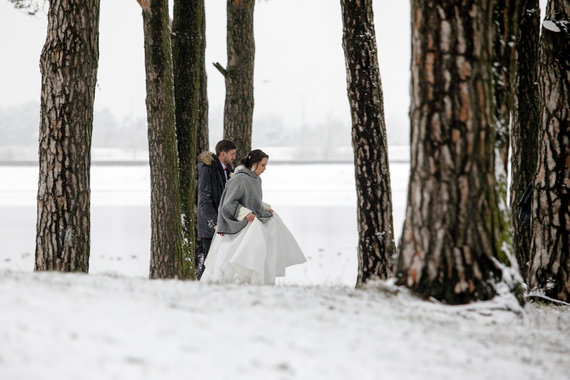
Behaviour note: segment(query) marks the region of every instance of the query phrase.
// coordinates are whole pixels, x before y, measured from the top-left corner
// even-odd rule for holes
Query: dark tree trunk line
[[[384,121],[383,96],[378,60],[377,47],[373,17],[372,0],[341,0],[343,24],[343,41],[347,78],[347,92],[351,110],[352,126],[352,143],[354,151],[356,185],[358,206],[357,210],[359,238],[358,249],[358,270],[357,287],[372,279],[387,279],[392,273],[391,264],[395,249],[392,214],[392,205],[385,119]]]
[[[401,240],[398,267],[398,282],[427,297],[431,296],[452,304],[488,299],[496,295],[494,284],[502,278],[502,270],[497,263],[505,242],[501,234],[502,218],[495,174],[495,131],[494,126],[492,66],[493,56],[493,1],[464,1],[460,3],[439,3],[413,0],[412,4],[411,125],[411,169],[405,222]]]
[[[232,141],[236,144],[238,160],[246,155],[251,149],[252,124],[254,105],[254,64],[255,52],[254,29],[253,25],[255,0],[227,0],[227,64],[225,77],[226,93],[224,112],[224,139]]]
[[[514,68],[516,48],[516,43],[520,10],[520,0],[496,0],[493,13],[493,17],[495,26],[494,39],[494,47],[493,78],[495,102],[496,134],[496,145],[499,155],[500,161],[502,165],[501,174],[505,179],[499,178],[502,192],[506,195],[507,174],[509,147],[509,134],[510,114],[512,107],[512,90],[514,78]]]
[[[172,40],[172,50],[174,74],[175,108],[180,190],[180,197],[182,217],[183,251],[184,259],[181,264],[181,278],[195,278],[194,255],[196,243],[196,215],[195,210],[197,179],[196,169],[199,122],[199,113],[201,93],[200,84],[202,46],[204,38],[202,34],[203,14],[203,1],[192,1],[175,0],[174,5]]]
[[[37,228],[35,258],[35,271],[51,270],[88,272],[90,249],[90,170],[93,112],[99,53],[99,0],[74,1],[68,0],[54,0],[49,3],[47,37],[40,57],[40,67],[42,76],[41,115],[39,138],[39,176],[37,202]]]
[[[505,251],[512,252],[511,231],[511,214],[507,197],[510,137],[510,127],[513,98],[514,68],[518,27],[518,19],[520,12],[520,0],[495,0],[493,13],[494,27],[493,64],[492,71],[493,84],[495,124],[495,170],[498,188],[500,219],[498,225],[501,240],[505,242],[505,248],[500,252],[500,257],[503,262],[510,264],[509,255]]]
[[[201,152],[209,150],[209,118],[208,114],[209,110],[209,105],[207,87],[207,75],[205,59],[206,43],[207,43],[206,36],[206,20],[204,0],[197,0],[202,11],[202,21],[201,26],[202,34],[200,58],[200,94],[198,124],[198,147],[197,151]]]
[[[539,92],[543,103],[541,107],[537,171],[535,176],[532,212],[532,225],[533,237],[531,245],[531,259],[529,271],[529,288],[542,291],[548,296],[570,302],[570,2],[566,0],[549,0],[541,34],[539,52]]]
[[[139,0],[143,15],[146,77],[146,97],[151,187],[151,249],[150,278],[168,278],[183,277],[181,264],[183,260],[182,247],[180,199],[179,188],[177,146],[176,140],[173,75],[171,51],[171,41],[167,0]]]
[[[519,215],[518,206],[528,185],[533,182],[537,159],[537,135],[539,127],[539,118],[540,100],[538,92],[538,50],[539,42],[540,10],[538,0],[521,0],[519,19],[518,37],[516,45],[515,82],[513,86],[513,106],[511,136],[511,175],[510,200],[513,242],[513,248],[522,277],[527,281],[531,235],[530,225],[522,220],[523,215]]]

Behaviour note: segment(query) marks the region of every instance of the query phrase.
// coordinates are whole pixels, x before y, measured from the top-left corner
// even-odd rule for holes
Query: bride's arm
[[[239,201],[242,197],[244,192],[244,188],[242,184],[242,181],[236,178],[233,182],[228,182],[225,191],[225,195],[222,202],[220,206],[220,212],[222,216],[228,220],[243,220],[239,218],[240,214],[240,210],[244,208]]]

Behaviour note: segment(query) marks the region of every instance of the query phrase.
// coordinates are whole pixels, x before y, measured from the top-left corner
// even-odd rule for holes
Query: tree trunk
[[[520,8],[519,0],[496,0],[493,13],[495,27],[494,38],[494,46],[493,79],[495,101],[496,135],[496,145],[501,166],[496,168],[499,173],[498,181],[501,187],[501,194],[506,199],[507,170],[508,164],[509,142],[509,132],[510,114],[512,106],[512,87],[514,76],[515,48],[518,26],[519,6]]]
[[[492,21],[493,1],[472,1],[438,3],[429,1],[412,0],[411,127],[411,168],[405,224],[403,229],[398,266],[398,281],[420,294],[454,304],[489,299],[496,294],[494,283],[501,279],[502,273],[498,260],[504,242],[500,232],[501,215],[494,164],[495,131],[493,127],[492,54],[493,28]]]
[[[529,285],[531,289],[544,291],[547,296],[570,302],[570,42],[570,2],[566,0],[549,0],[542,29],[539,51],[539,93],[544,102],[541,108],[537,172],[534,184],[532,219],[533,240],[531,244],[531,258],[529,278]]]
[[[507,190],[508,186],[508,162],[510,139],[510,126],[513,94],[514,66],[516,52],[515,47],[518,28],[518,17],[520,13],[520,0],[496,0],[493,11],[494,29],[493,81],[495,102],[494,101],[495,124],[495,170],[498,189],[500,216],[498,227],[501,238],[505,243],[504,249],[512,253],[510,210],[508,206]],[[507,254],[499,252],[501,260],[506,263],[510,264]]]
[[[521,219],[518,208],[519,203],[527,187],[533,180],[535,172],[537,159],[537,136],[539,121],[538,68],[538,58],[540,11],[538,0],[522,0],[519,21],[519,28],[516,49],[515,82],[513,88],[513,114],[511,140],[512,151],[511,156],[511,169],[512,177],[510,191],[510,201],[514,251],[522,277],[527,281],[531,236],[530,225]]]
[[[352,143],[354,151],[356,185],[358,204],[358,229],[359,233],[358,256],[358,270],[357,287],[374,278],[387,279],[391,274],[391,262],[395,249],[393,229],[391,192],[386,133],[383,104],[383,97],[378,60],[373,14],[372,0],[341,0],[343,23],[343,45],[346,65],[348,97],[351,109],[352,125]]]
[[[202,11],[202,35],[200,57],[200,95],[198,115],[198,147],[197,151],[201,152],[209,150],[209,118],[208,114],[209,110],[208,94],[207,89],[207,75],[205,59],[206,43],[206,21],[204,0],[197,0]]]
[[[151,249],[150,278],[166,278],[183,277],[180,264],[183,260],[180,212],[180,202],[174,104],[173,75],[168,7],[168,0],[139,0],[143,14],[146,80],[146,98],[148,129],[151,188]]]
[[[253,87],[255,47],[253,22],[255,0],[227,0],[227,63],[225,79],[226,89],[226,94],[224,112],[224,139],[234,142],[237,147],[237,158],[243,158],[251,149],[252,122],[254,105]]]
[[[87,0],[80,2],[68,0],[55,0],[50,2],[46,43],[41,53],[40,66],[42,76],[41,113],[39,140],[39,177],[37,201],[37,228],[35,258],[35,271],[51,270],[88,272],[90,248],[90,156],[94,100],[99,54],[99,0]]]
[[[202,31],[203,2],[193,1],[175,0],[174,5],[172,43],[174,71],[175,108],[180,188],[180,196],[182,216],[183,252],[184,258],[181,268],[181,278],[195,278],[194,257],[196,241],[196,216],[195,209],[197,181],[196,167],[199,114],[201,57],[203,36]]]

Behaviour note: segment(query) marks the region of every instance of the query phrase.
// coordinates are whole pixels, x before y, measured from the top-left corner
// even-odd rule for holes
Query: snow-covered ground
[[[510,296],[500,296],[491,302],[455,307],[420,300],[386,283],[355,291],[357,231],[353,165],[348,164],[302,165],[271,164],[263,175],[265,200],[273,205],[290,228],[308,258],[308,263],[291,268],[276,287],[210,285],[192,282],[148,280],[150,228],[148,167],[144,166],[92,167],[92,246],[89,275],[50,273],[33,273],[37,167],[0,167],[0,380],[33,379],[301,379],[569,379],[570,369],[570,308],[529,304],[522,310]],[[397,161],[391,165],[395,234],[399,237],[404,214],[409,164]]]
[[[372,380],[383,379],[532,379],[565,380],[570,373],[570,314],[567,309],[530,304],[522,311],[511,297],[499,297],[488,303],[454,307],[419,300],[402,291],[395,295],[386,283],[363,290],[331,286],[216,286],[192,282],[147,280],[141,278],[51,273],[0,272],[0,379],[12,380],[37,379],[77,380],[126,379],[344,379]]]

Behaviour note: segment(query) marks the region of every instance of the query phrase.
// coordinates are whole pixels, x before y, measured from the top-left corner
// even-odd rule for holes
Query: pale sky
[[[339,0],[267,0],[257,2],[255,10],[255,37],[256,41],[254,133],[256,119],[276,116],[283,119],[285,128],[299,128],[301,124],[326,124],[327,120],[338,120],[350,127],[349,107],[346,92],[345,66],[342,45],[342,20]],[[141,10],[136,0],[102,0],[100,23],[100,57],[95,105],[97,109],[109,109],[120,121],[123,117],[146,118],[143,31]],[[41,85],[39,58],[45,38],[47,22],[45,12],[32,17],[14,9],[8,1],[0,0],[0,49],[3,57],[0,61],[0,105],[9,106],[32,101],[39,102]],[[409,93],[410,35],[409,1],[375,0],[374,5],[376,33],[379,47],[379,61],[385,101],[385,114],[389,137],[397,137],[400,142],[407,142]],[[226,57],[226,0],[206,0],[208,90],[210,106],[210,128],[221,129],[225,91],[223,78],[211,64],[217,60],[225,67]]]

